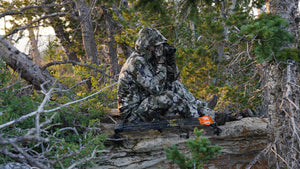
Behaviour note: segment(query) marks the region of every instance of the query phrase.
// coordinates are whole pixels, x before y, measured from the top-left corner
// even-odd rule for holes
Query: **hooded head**
[[[152,28],[145,28],[141,29],[138,35],[137,42],[136,40],[135,46],[135,50],[139,52],[140,54],[144,54],[149,53],[146,51],[150,51],[150,46],[157,46],[164,43],[167,43],[167,39],[156,29]]]

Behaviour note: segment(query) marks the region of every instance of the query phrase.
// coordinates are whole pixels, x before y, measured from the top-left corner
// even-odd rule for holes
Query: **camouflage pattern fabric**
[[[207,108],[206,109],[207,103],[196,99],[183,85],[178,79],[174,81],[168,81],[167,74],[168,71],[174,71],[173,74],[179,75],[178,68],[171,68],[166,65],[166,57],[163,56],[163,44],[167,43],[167,39],[157,30],[153,28],[144,28],[139,33],[135,46],[135,50],[128,59],[127,59],[122,68],[119,76],[118,89],[118,107],[122,117],[128,122],[151,121],[167,114],[174,114],[178,113],[182,117],[198,117],[201,112],[214,118],[214,111]],[[155,46],[155,50],[150,50],[151,46]]]

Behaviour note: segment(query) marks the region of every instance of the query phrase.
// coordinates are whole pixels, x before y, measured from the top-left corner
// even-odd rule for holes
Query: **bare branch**
[[[66,12],[56,12],[58,13],[54,13],[46,15],[45,15],[37,19],[32,21],[24,26],[19,27],[14,29],[9,33],[1,38],[0,37],[0,42],[3,39],[7,38],[9,36],[18,32],[18,31],[26,29],[31,25],[35,23],[39,22],[44,19],[46,19],[52,17],[61,16],[66,15]]]
[[[86,157],[77,162],[73,163],[72,165],[68,167],[68,169],[72,169],[72,168],[76,167],[76,166],[88,161],[89,161],[94,158],[97,151],[98,146],[96,146],[93,151],[90,157]]]
[[[8,147],[0,147],[0,153],[13,159],[17,161],[22,163],[26,163],[26,158],[25,160],[24,156],[17,154],[12,153],[6,148]]]
[[[272,148],[270,150],[278,157],[286,164],[288,168],[291,168],[285,160]]]
[[[23,81],[18,81],[12,84],[7,86],[0,89],[0,92],[4,90],[6,90],[10,88],[15,85],[16,85],[22,82]]]
[[[13,143],[17,143],[32,142],[49,142],[49,139],[48,138],[44,138],[30,135],[26,135],[24,136],[13,138],[9,138],[3,139],[5,138],[0,137],[0,145],[5,145]]]
[[[50,100],[53,89],[52,87],[45,95],[45,96],[42,102],[38,108],[37,110],[36,117],[36,135],[39,136],[40,132],[40,121],[39,116],[40,118],[40,113],[42,113],[44,109],[45,104]],[[42,84],[41,86],[43,86]],[[48,81],[47,82],[48,84]],[[43,87],[42,88],[43,90]]]
[[[265,146],[267,147],[261,151],[251,162],[247,165],[245,169],[251,169],[253,165],[257,163],[257,162],[261,157],[263,155],[270,150],[271,146],[271,144],[267,145],[269,146]]]
[[[81,99],[76,100],[72,102],[67,103],[53,109],[48,110],[44,110],[44,112],[51,112],[56,111],[64,107],[68,106],[72,104],[77,103],[90,98],[100,93],[104,90],[113,86],[117,84],[117,82],[114,83],[101,89],[97,92],[90,95]],[[1,129],[1,125],[0,127]]]
[[[38,160],[29,155],[29,154],[17,145],[14,143],[11,144],[11,145],[26,158],[27,162],[28,160],[30,164],[34,164],[33,165],[42,169],[47,169],[48,167],[44,165],[39,162],[38,161]]]
[[[48,63],[41,67],[42,70],[44,70],[48,67],[55,65],[66,64],[70,63],[73,64],[87,67],[92,69],[96,71],[102,73],[106,73],[102,70],[100,70],[88,64],[83,63],[72,60],[65,60],[63,61],[56,61]]]
[[[64,2],[66,3],[58,4],[47,4],[37,5],[31,6],[27,6],[19,10],[16,10],[6,11],[1,14],[0,13],[0,18],[4,17],[8,15],[12,15],[25,14],[24,11],[29,10],[27,9],[40,8],[47,8],[61,6],[71,3],[69,2]]]

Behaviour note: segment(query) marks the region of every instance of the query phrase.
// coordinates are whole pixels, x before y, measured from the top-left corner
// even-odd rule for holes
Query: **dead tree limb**
[[[61,6],[71,3],[69,2],[64,2],[66,3],[58,4],[47,4],[37,5],[27,6],[19,10],[14,10],[6,11],[1,14],[0,13],[0,18],[10,15],[26,14],[24,12],[27,10],[37,8],[47,8]]]
[[[37,89],[41,89],[40,86],[47,81],[49,81],[47,87],[49,87],[55,84],[55,87],[62,89],[67,89],[67,87],[59,82],[52,76],[48,70],[42,70],[40,66],[36,64],[25,54],[21,52],[17,49],[1,36],[0,37],[0,56],[3,57],[4,62],[14,70],[20,74],[22,78],[31,84]]]
[[[96,71],[100,73],[105,74],[105,71],[103,70],[101,70],[92,66],[91,65],[80,62],[79,62],[72,60],[65,60],[63,61],[56,61],[48,63],[42,66],[41,69],[44,70],[47,68],[51,66],[63,64],[67,64],[71,63],[70,64],[82,66],[87,67]]]
[[[21,30],[27,29],[28,28],[33,24],[39,22],[44,19],[50,18],[51,17],[62,16],[66,15],[66,12],[56,12],[58,13],[54,13],[46,15],[45,15],[37,19],[30,22],[24,26],[19,27],[14,29],[9,33],[2,37],[0,37],[1,42],[3,40],[1,39],[6,39],[7,37],[12,35],[16,33]]]

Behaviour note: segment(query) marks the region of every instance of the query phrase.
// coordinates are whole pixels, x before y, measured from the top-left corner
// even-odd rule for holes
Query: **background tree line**
[[[25,163],[42,168],[71,168],[82,165],[89,165],[93,158],[101,153],[105,136],[101,135],[100,121],[107,118],[106,113],[110,108],[116,108],[116,82],[120,68],[133,50],[137,33],[143,27],[149,26],[157,28],[177,49],[176,58],[181,74],[181,79],[191,92],[199,98],[204,100],[216,93],[220,99],[216,110],[228,114],[234,113],[238,116],[246,112],[259,116],[268,117],[270,122],[270,144],[261,155],[267,155],[275,159],[270,165],[292,168],[299,168],[299,115],[299,2],[295,0],[282,1],[278,0],[248,0],[227,0],[223,1],[207,0],[113,0],[109,1],[93,0],[79,0],[7,1],[0,1],[0,19],[5,19],[5,32],[0,38],[0,114],[0,142],[1,162],[5,163],[12,160]],[[40,42],[38,31],[42,27],[52,27],[55,33],[55,39],[48,42]],[[30,50],[27,55],[13,46],[24,36],[29,36]],[[47,48],[42,52],[38,46],[39,43],[47,43]]]

